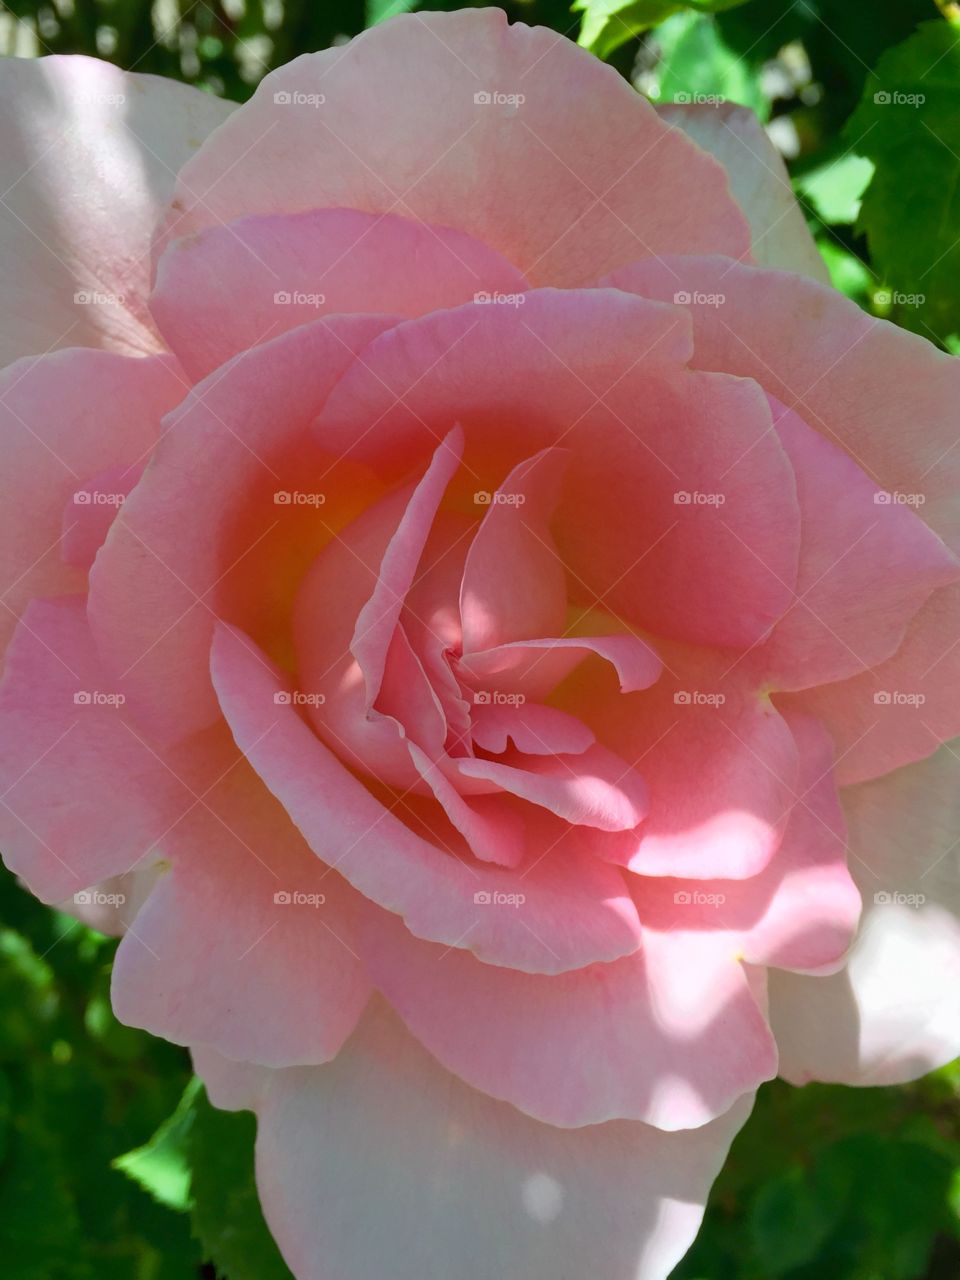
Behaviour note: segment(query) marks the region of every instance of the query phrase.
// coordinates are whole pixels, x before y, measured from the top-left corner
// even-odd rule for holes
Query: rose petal
[[[127,72],[97,59],[79,56],[5,59],[0,64],[0,119],[3,123],[0,151],[0,233],[4,247],[2,285],[7,320],[0,338],[0,364],[65,346],[103,347],[127,354],[153,353],[162,348],[146,306],[150,272],[150,235],[173,190],[176,173],[209,134],[235,110],[233,104],[171,79]]]
[[[725,173],[710,157],[659,121],[653,109],[615,72],[552,31],[508,22],[497,9],[399,16],[390,26],[376,26],[346,45],[303,56],[272,74],[180,177],[176,199],[165,221],[165,235],[182,235],[247,214],[347,207],[373,212],[394,211],[433,224],[459,228],[499,251],[535,282],[575,286],[642,254],[684,251],[744,254],[750,245],[746,220],[728,192]],[[523,96],[522,102],[488,100],[493,93]]]
[[[497,468],[497,474],[540,448],[561,443],[571,454],[564,494],[553,528],[573,594],[588,607],[607,606],[639,627],[685,639],[735,646],[754,644],[763,638],[791,602],[799,555],[800,525],[793,470],[776,436],[766,395],[751,380],[686,370],[688,311],[638,299],[618,290],[532,290],[521,306],[463,307],[402,323],[375,341],[337,386],[316,426],[324,448],[366,461],[382,475],[400,475],[457,421],[465,428],[467,466]]]
[[[678,128],[722,164],[729,178],[732,194],[749,219],[752,235],[751,255],[761,266],[800,273],[825,284],[830,284],[829,272],[817,248],[792,189],[784,161],[754,111],[731,102],[721,102],[716,104],[667,104],[656,107],[661,119]]]
[[[564,570],[548,528],[555,509],[568,457],[563,450],[545,450],[515,466],[493,494],[485,494],[491,503],[468,549],[459,596],[464,652],[562,631],[566,614],[566,583]]]
[[[619,1120],[638,1120],[668,1130],[697,1127],[724,1113],[740,1096],[777,1072],[774,1041],[732,948],[705,935],[645,933],[641,951],[621,960],[555,976],[523,974],[481,963],[463,951],[446,949],[415,939],[395,916],[388,923],[369,911],[360,918],[359,945],[374,981],[416,1036],[443,1065],[486,1094],[509,1102],[536,1120],[567,1128]]]
[[[369,995],[370,985],[354,949],[346,907],[351,891],[316,859],[273,798],[246,766],[239,762],[170,834],[168,849],[172,863],[127,932],[114,960],[111,1001],[119,1020],[179,1044],[206,1043],[231,1058],[273,1066],[313,1064],[331,1060],[355,1026]]]
[[[149,304],[163,335],[197,380],[233,356],[302,323],[337,314],[367,312],[409,317],[470,301],[477,292],[519,294],[529,287],[521,273],[491,248],[460,232],[387,213],[370,214],[353,209],[311,209],[299,214],[244,218],[174,241],[159,260],[156,285]]]
[[[632,953],[640,942],[635,908],[627,896],[621,872],[587,856],[539,857],[522,873],[486,866],[470,866],[416,835],[367,791],[313,734],[291,705],[276,705],[274,695],[284,687],[242,636],[224,627],[218,630],[212,657],[213,675],[223,710],[241,750],[286,809],[315,853],[370,899],[402,915],[415,935],[470,950],[482,959],[530,972],[559,972]],[[524,902],[504,901],[504,895],[519,895]]]
[[[301,328],[242,355],[196,388],[167,424],[145,475],[123,506],[91,574],[90,621],[113,685],[124,692],[136,717],[160,739],[172,742],[220,718],[208,673],[209,640],[220,608],[245,621],[276,612],[273,600],[261,593],[276,589],[311,544],[301,525],[287,537],[285,519],[289,507],[277,506],[276,495],[303,484],[304,431],[344,367],[385,321],[369,317],[344,317]],[[278,563],[251,592],[249,558],[276,528]],[[309,523],[326,536],[315,508],[306,508]],[[312,460],[318,475],[324,472],[323,459]]]
[[[819,980],[784,974],[771,974],[771,1018],[782,1052],[782,1073],[795,1084],[815,1079],[855,1084],[886,1085],[909,1081],[951,1060],[960,1050],[960,862],[956,837],[960,818],[958,783],[960,759],[947,745],[931,759],[842,792],[850,833],[851,869],[865,897],[864,921],[845,968],[834,976]]]
[[[181,399],[188,388],[175,362],[166,357],[135,359],[86,350],[69,350],[36,359],[18,361],[0,374],[0,422],[5,462],[0,480],[0,602],[0,649],[1,653],[25,604],[34,597],[76,593],[84,588],[85,575],[63,563],[64,554],[89,506],[76,498],[89,495],[89,477],[112,467],[134,467],[147,457],[159,434],[161,417]]]

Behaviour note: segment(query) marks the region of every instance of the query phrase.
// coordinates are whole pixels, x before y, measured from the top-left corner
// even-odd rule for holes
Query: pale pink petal
[[[532,972],[559,972],[632,953],[639,943],[639,923],[620,871],[585,855],[539,856],[522,872],[468,863],[417,835],[355,779],[289,705],[277,705],[273,698],[284,686],[243,638],[226,628],[220,628],[213,650],[213,673],[223,712],[243,753],[282,803],[316,854],[371,900],[402,915],[412,932],[429,940],[466,948],[485,960]]]
[[[353,209],[312,209],[296,215],[243,218],[173,242],[160,259],[150,307],[165,338],[194,376],[201,378],[235,354],[291,328],[325,315],[363,312],[410,317],[472,300],[477,293],[516,295],[529,287],[521,273],[491,248],[460,232],[414,221],[394,213],[366,213]]]
[[[291,567],[310,545],[309,526],[324,531],[318,509],[277,505],[277,495],[303,487],[305,431],[339,373],[384,322],[373,318],[347,317],[304,327],[241,356],[197,387],[166,426],[146,474],[123,506],[91,573],[90,622],[113,683],[128,696],[131,709],[159,738],[175,740],[214,722],[219,714],[207,671],[210,640],[220,609],[251,626],[251,612],[268,627],[280,609],[269,591],[280,590]],[[263,554],[273,532],[281,545],[273,572],[263,572],[267,586],[250,591],[250,553]],[[288,535],[288,518],[305,521]],[[308,458],[321,474],[323,458]]]
[[[467,758],[456,759],[452,763],[457,773],[466,778],[488,780],[509,793],[548,809],[568,822],[608,831],[630,830],[642,821],[648,810],[648,793],[643,778],[622,759],[596,742],[580,754],[568,756],[517,756],[509,762]]]
[[[733,195],[749,219],[752,236],[751,254],[761,266],[800,273],[829,285],[829,274],[794,194],[783,159],[753,111],[730,101],[715,104],[665,104],[656,108],[662,120],[683,130],[685,134],[722,164],[727,173]]]
[[[535,755],[551,755],[585,752],[595,740],[595,736],[584,722],[554,707],[535,703],[522,702],[518,705],[479,701],[476,697],[471,713],[473,742],[480,748],[498,754],[505,752],[511,744],[520,752]]]
[[[576,599],[588,607],[608,606],[640,627],[690,640],[745,646],[763,639],[790,602],[796,579],[800,532],[793,471],[775,433],[766,396],[751,380],[687,370],[689,309],[643,301],[618,290],[531,290],[522,306],[467,306],[402,323],[375,341],[336,387],[316,428],[325,448],[366,461],[384,475],[405,474],[412,456],[423,456],[456,420],[467,435],[466,464],[478,477],[477,490],[495,488],[506,469],[542,447],[560,443],[572,455],[553,532]]]
[[[459,596],[463,651],[471,651],[562,631],[566,615],[566,583],[564,569],[548,528],[556,507],[568,456],[563,450],[546,450],[516,465],[493,493],[482,494],[490,503],[467,553]]]
[[[796,600],[776,625],[768,642],[753,655],[752,663],[773,689],[800,689],[826,684],[860,672],[895,654],[913,617],[935,589],[956,581],[960,568],[957,558],[909,506],[878,501],[878,486],[833,442],[812,429],[794,412],[772,401],[775,427],[795,469],[801,513],[801,549]]]
[[[412,743],[416,744],[433,759],[443,751],[447,735],[447,725],[442,706],[430,683],[420,659],[414,651],[402,625],[397,625],[391,640],[377,701],[376,712],[394,719]]]
[[[522,863],[527,852],[522,816],[507,798],[496,794],[465,797],[447,776],[452,770],[443,770],[412,742],[407,747],[418,771],[453,825],[463,836],[473,854],[480,860],[514,868]]]
[[[838,752],[837,775],[842,785],[854,784],[927,757],[960,730],[960,584],[937,590],[914,618],[897,653],[871,670],[849,679],[778,699],[785,709],[795,708],[819,717],[831,731]]]
[[[464,951],[446,949],[415,939],[396,917],[387,922],[367,912],[358,930],[359,946],[374,981],[413,1032],[442,1064],[482,1092],[509,1102],[536,1120],[568,1128],[619,1120],[639,1120],[670,1130],[704,1125],[776,1072],[776,1053],[771,1033],[750,991],[735,952],[723,939],[645,932],[640,952],[618,961],[554,976],[523,974],[481,963]]]
[[[266,1218],[297,1280],[365,1280],[389,1274],[392,1280],[421,1280],[428,1275],[474,1280],[511,1276],[542,1280],[589,1275],[604,1280],[664,1280],[691,1243],[699,1224],[709,1187],[751,1105],[745,1098],[712,1124],[693,1131],[668,1134],[638,1123],[621,1121],[569,1131],[538,1123],[466,1086],[443,1070],[385,1010],[371,1012],[333,1065],[280,1072],[269,1082],[258,1108],[257,1174]],[[376,1231],[371,1229],[370,1205],[377,1205]]]
[[[366,693],[366,708],[368,713],[379,692],[391,638],[398,624],[406,596],[413,582],[429,533],[445,491],[460,463],[463,446],[463,432],[456,426],[439,444],[423,476],[414,489],[380,563],[372,593],[358,615],[350,648],[363,674]]]
[[[33,893],[53,904],[112,876],[161,858],[164,836],[194,803],[196,784],[179,779],[180,764],[168,765],[140,738],[98,662],[79,597],[33,602],[28,608],[11,643],[0,698],[0,843],[7,866],[25,880]]]
[[[491,696],[489,685],[494,684],[497,692],[535,697],[547,695],[585,659],[595,655],[610,663],[618,674],[621,692],[632,692],[649,687],[660,675],[662,664],[652,646],[638,636],[614,634],[594,637],[575,636],[515,642],[477,653],[466,653],[457,662],[457,670],[464,679],[478,686],[488,686],[483,691]]]
[[[161,416],[182,399],[188,387],[175,362],[167,357],[136,359],[87,350],[68,350],[41,358],[20,360],[0,373],[0,428],[4,460],[0,483],[0,652],[4,647],[25,604],[35,596],[51,596],[83,591],[86,574],[63,562],[70,542],[87,512],[74,498],[85,493],[91,476],[112,467],[135,467],[147,458],[159,434]],[[117,507],[108,507],[111,518]]]
[[[756,875],[771,860],[780,843],[793,801],[797,772],[797,749],[789,729],[770,701],[759,693],[755,680],[737,658],[660,644],[666,668],[656,685],[643,692],[626,696],[613,688],[606,673],[578,681],[563,701],[564,708],[589,720],[600,739],[642,775],[649,789],[649,811],[632,855],[617,857],[638,874],[739,879]]]
[[[208,1045],[190,1045],[190,1051],[194,1070],[203,1082],[209,1099],[214,1106],[226,1111],[253,1110],[273,1076],[273,1069],[249,1063],[233,1061],[225,1057]]]
[[[138,482],[149,459],[146,453],[143,458],[127,467],[117,466],[106,468],[89,477],[70,497],[63,513],[62,526],[64,530],[59,552],[65,563],[73,567],[89,571],[116,515],[120,506]]]
[[[172,864],[128,929],[114,960],[111,1003],[120,1020],[180,1044],[206,1043],[228,1057],[269,1066],[289,1066],[324,1062],[335,1056],[361,1014],[371,990],[353,943],[347,911],[352,890],[318,861],[258,779],[240,761],[168,836],[167,849]]]
[[[105,62],[82,56],[58,56],[36,59],[4,58],[0,67],[0,191],[0,239],[3,245],[1,283],[7,319],[0,337],[0,364],[65,346],[103,347],[129,354],[153,353],[162,347],[146,307],[150,275],[150,236],[161,211],[173,193],[176,173],[216,126],[229,117],[234,105],[171,79],[127,72]]]
[[[321,547],[298,587],[292,611],[292,632],[300,690],[318,695],[307,709],[309,721],[335,754],[354,769],[390,785],[424,791],[401,730],[402,718],[409,715],[425,741],[441,747],[447,736],[438,725],[432,690],[436,686],[443,710],[448,704],[422,649],[410,642],[410,616],[404,605],[433,517],[433,512],[456,465],[456,452],[441,444],[418,484],[408,484],[370,505]],[[390,677],[382,699],[377,701],[382,675]],[[352,648],[368,666],[369,684]],[[399,674],[406,667],[406,680]]]
[[[607,281],[651,298],[672,299],[677,290],[724,295],[723,306],[692,306],[697,367],[723,370],[753,378],[829,440],[840,445],[893,503],[911,506],[955,551],[960,545],[960,449],[956,448],[956,407],[960,393],[960,363],[924,339],[869,315],[838,293],[801,277],[744,266],[721,258],[676,258],[638,262]],[[812,696],[798,695],[795,705],[822,718],[835,734],[842,782],[861,781],[931,753],[938,743],[960,732],[960,679],[956,678],[960,621],[960,591],[945,586],[923,608],[905,642],[906,656],[878,667],[877,679],[863,675]],[[927,733],[913,716],[892,713],[875,725],[868,717],[874,692],[925,693],[932,732]]]
[[[806,972],[835,972],[852,940],[860,914],[860,894],[847,867],[845,824],[832,774],[833,752],[827,731],[810,717],[792,716],[788,721],[801,756],[793,808],[782,842],[770,863],[756,875],[742,880],[691,880],[644,877],[634,888],[643,923],[657,924],[662,928],[687,928],[726,936],[728,949],[749,963]]]
[[[685,251],[742,254],[749,249],[748,223],[730,195],[722,167],[659,119],[651,106],[617,73],[551,30],[508,23],[501,10],[401,15],[389,26],[376,26],[347,45],[302,57],[266,77],[251,100],[182,173],[164,231],[176,237],[246,214],[347,207],[373,212],[392,211],[426,222],[459,228],[499,251],[537,284],[578,285],[642,254]]]
[[[909,1081],[951,1060],[960,1050],[960,862],[957,837],[960,814],[960,759],[948,745],[932,758],[842,792],[850,836],[850,866],[864,896],[864,921],[845,968],[830,978],[815,979],[779,973],[771,974],[771,1019],[782,1054],[781,1073],[796,1084],[815,1079],[862,1085],[887,1085]]]

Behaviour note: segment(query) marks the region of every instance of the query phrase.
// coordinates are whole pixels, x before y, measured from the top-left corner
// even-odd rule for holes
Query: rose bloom
[[[958,363],[921,339],[868,316],[830,288],[781,164],[754,117],[740,108],[653,108],[603,64],[550,31],[514,25],[491,9],[402,17],[270,74],[244,107],[78,56],[3,65],[5,290],[3,532],[2,841],[8,866],[41,898],[121,934],[112,987],[118,1017],[189,1048],[216,1105],[257,1111],[259,1185],[268,1221],[297,1279],[660,1280],[694,1239],[710,1185],[761,1081],[903,1082],[952,1057],[958,1038],[957,757],[941,745],[960,731]]]

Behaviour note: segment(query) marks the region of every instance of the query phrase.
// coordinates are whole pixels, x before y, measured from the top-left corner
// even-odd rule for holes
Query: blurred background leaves
[[[116,1023],[108,1002],[113,942],[34,901],[0,870],[0,1264],[6,1280],[291,1280],[262,1219],[253,1182],[253,1117],[215,1111],[192,1076],[186,1052]],[[960,5],[921,0],[575,0],[513,0],[503,5],[512,19],[548,25],[601,56],[656,103],[692,96],[743,103],[757,112],[788,163],[794,186],[837,286],[864,307],[957,352],[960,342]],[[675,1280],[957,1280],[960,1275],[960,1068],[954,1066],[900,1089],[765,1086],[714,1190],[699,1241],[675,1273]],[[243,101],[267,71],[304,51],[327,47],[401,11],[464,5],[394,0],[9,0],[0,7],[0,50],[8,54],[85,53]]]

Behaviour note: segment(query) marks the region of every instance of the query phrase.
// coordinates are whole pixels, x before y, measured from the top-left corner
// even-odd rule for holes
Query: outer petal
[[[949,746],[932,758],[842,793],[850,829],[851,867],[867,903],[862,929],[845,969],[832,977],[818,980],[783,974],[771,974],[771,1018],[782,1053],[781,1072],[797,1084],[812,1079],[875,1085],[908,1081],[952,1059],[960,1050],[960,868],[957,836],[960,825],[960,759]]]
[[[800,752],[800,767],[789,821],[781,844],[770,863],[757,875],[740,880],[691,880],[645,877],[635,885],[635,895],[644,923],[662,929],[696,930],[727,937],[724,949],[749,963],[809,973],[834,972],[840,965],[854,935],[860,914],[861,896],[848,870],[845,825],[832,770],[833,752],[828,733],[810,717],[791,716],[788,722]]]
[[[748,217],[752,234],[752,256],[761,266],[799,273],[829,285],[829,273],[810,232],[793,192],[787,170],[779,153],[753,111],[733,103],[722,103],[716,106],[669,104],[656,108],[662,119],[678,128],[722,164],[727,173],[734,196]]]
[[[86,575],[62,562],[71,541],[91,511],[108,509],[74,500],[90,493],[90,477],[106,469],[134,467],[148,457],[159,433],[161,417],[181,399],[188,388],[176,363],[168,357],[137,359],[86,350],[68,350],[39,359],[17,361],[0,375],[0,428],[4,460],[0,482],[0,652],[5,645],[25,604],[32,598],[82,591]]]
[[[445,1072],[384,1011],[375,1010],[333,1065],[275,1074],[260,1105],[256,1168],[266,1218],[298,1280],[365,1280],[388,1273],[393,1280],[421,1280],[426,1276],[454,1276],[464,1280],[517,1275],[532,1280],[590,1275],[602,1280],[663,1280],[693,1241],[709,1186],[750,1107],[746,1099],[710,1125],[692,1132],[667,1134],[637,1123],[615,1122],[570,1132],[543,1125],[469,1088]],[[379,1208],[374,1230],[368,1209],[372,1203]]]
[[[346,46],[303,56],[268,76],[227,128],[183,173],[166,224],[167,234],[180,235],[248,213],[284,212],[345,206],[376,213],[392,210],[435,224],[458,227],[499,250],[535,283],[580,284],[642,254],[676,251],[746,253],[750,241],[745,218],[730,196],[721,166],[656,118],[656,113],[618,74],[552,31],[507,23],[501,10],[405,15],[371,29]]]
[[[0,338],[0,364],[63,346],[99,346],[127,353],[154,352],[162,347],[146,307],[150,270],[150,237],[160,212],[173,192],[176,173],[212,130],[229,116],[234,105],[169,79],[126,72],[99,60],[78,56],[1,60],[0,65],[0,191],[0,237],[4,248],[0,278],[7,320]]]
[[[206,1043],[232,1059],[277,1066],[323,1063],[333,1057],[352,1030],[368,998],[370,986],[354,950],[345,909],[348,890],[338,876],[327,874],[274,800],[245,764],[238,762],[168,836],[166,847],[173,863],[131,925],[118,951],[113,971],[112,1004],[120,1020],[181,1044]]]
[[[430,940],[473,951],[481,959],[531,972],[553,973],[632,953],[639,944],[639,921],[620,872],[587,856],[567,855],[561,848],[540,857],[521,872],[471,862],[423,838],[399,820],[392,809],[407,813],[400,797],[387,795],[388,808],[363,787],[317,738],[290,705],[276,705],[274,695],[284,687],[242,636],[221,626],[214,644],[212,669],[222,708],[239,746],[301,830],[314,852],[370,899],[403,916],[412,932]]]
[[[878,501],[878,486],[838,446],[808,426],[797,414],[773,401],[774,424],[794,468],[801,511],[801,549],[795,602],[774,628],[769,640],[750,660],[773,689],[806,689],[856,674],[896,653],[915,614],[936,589],[956,581],[960,571],[958,560],[935,533],[906,505]]]
[[[479,962],[464,951],[445,949],[413,938],[398,919],[367,914],[359,932],[360,948],[375,982],[414,1033],[446,1067],[483,1092],[512,1103],[533,1118],[566,1128],[619,1119],[639,1120],[670,1130],[700,1126],[727,1110],[736,1099],[776,1073],[776,1048],[734,951],[706,935],[645,932],[641,951],[621,960],[555,976],[524,974]]]
[[[286,576],[327,534],[316,509],[276,505],[278,495],[304,484],[303,448],[309,426],[339,373],[386,320],[370,317],[343,317],[303,327],[244,354],[199,385],[167,424],[148,470],[113,525],[91,574],[89,616],[104,662],[138,718],[161,739],[173,741],[217,721],[219,715],[208,672],[209,645],[216,616],[228,597],[233,618],[252,626],[252,616],[269,627],[272,617],[290,613],[264,591],[282,592]],[[249,591],[250,555],[267,556],[278,544],[281,552],[263,568],[257,592]],[[312,461],[318,475],[328,469],[315,456]],[[287,513],[298,523],[288,534]],[[337,487],[328,476],[326,483],[335,498]],[[334,520],[332,501],[324,520]]]
[[[780,714],[758,690],[755,679],[738,658],[659,643],[666,670],[655,685],[641,693],[625,695],[615,689],[605,671],[579,680],[564,697],[564,707],[587,720],[604,742],[642,775],[650,791],[649,812],[623,862],[638,874],[703,879],[753,877],[770,862],[780,844],[794,798],[798,756],[794,738]]]
[[[194,803],[205,783],[187,785],[144,743],[115,700],[116,692],[104,678],[86,623],[82,600],[73,597],[59,601],[35,601],[27,610],[10,647],[6,674],[0,692],[0,842],[6,863],[44,901],[54,903],[133,867],[150,853],[155,861],[163,850],[161,841]]]
[[[347,313],[380,313],[409,317],[470,301],[478,294],[518,294],[529,287],[523,276],[494,250],[462,233],[386,213],[372,214],[350,209],[320,209],[294,215],[245,218],[228,225],[217,225],[171,244],[158,263],[157,283],[149,304],[163,334],[194,377],[202,377],[239,352],[318,317]]]
[[[960,544],[960,450],[957,446],[956,407],[960,394],[960,363],[917,336],[867,315],[843,296],[812,281],[719,259],[676,258],[636,263],[607,282],[649,297],[672,299],[678,289],[724,296],[723,306],[691,306],[697,366],[752,377],[828,439],[840,445],[893,501],[907,502],[955,550]],[[877,677],[861,676],[795,699],[795,705],[818,716],[828,725],[838,746],[840,781],[853,782],[875,776],[929,753],[940,742],[960,732],[960,643],[960,590],[942,587],[919,614],[904,644],[905,656],[877,668]],[[926,732],[909,713],[852,722],[851,708],[881,692],[927,693],[935,732]]]
[[[800,529],[793,471],[773,429],[769,405],[759,386],[747,379],[688,371],[687,311],[638,300],[619,290],[531,290],[522,306],[463,307],[400,324],[373,343],[335,389],[316,427],[324,447],[363,459],[383,474],[409,467],[411,454],[424,453],[455,419],[467,435],[466,466],[499,470],[548,445],[562,444],[571,454],[564,491],[552,528],[574,591],[591,608],[600,599],[638,625],[663,634],[710,644],[751,645],[762,639],[789,604],[796,579]]]

